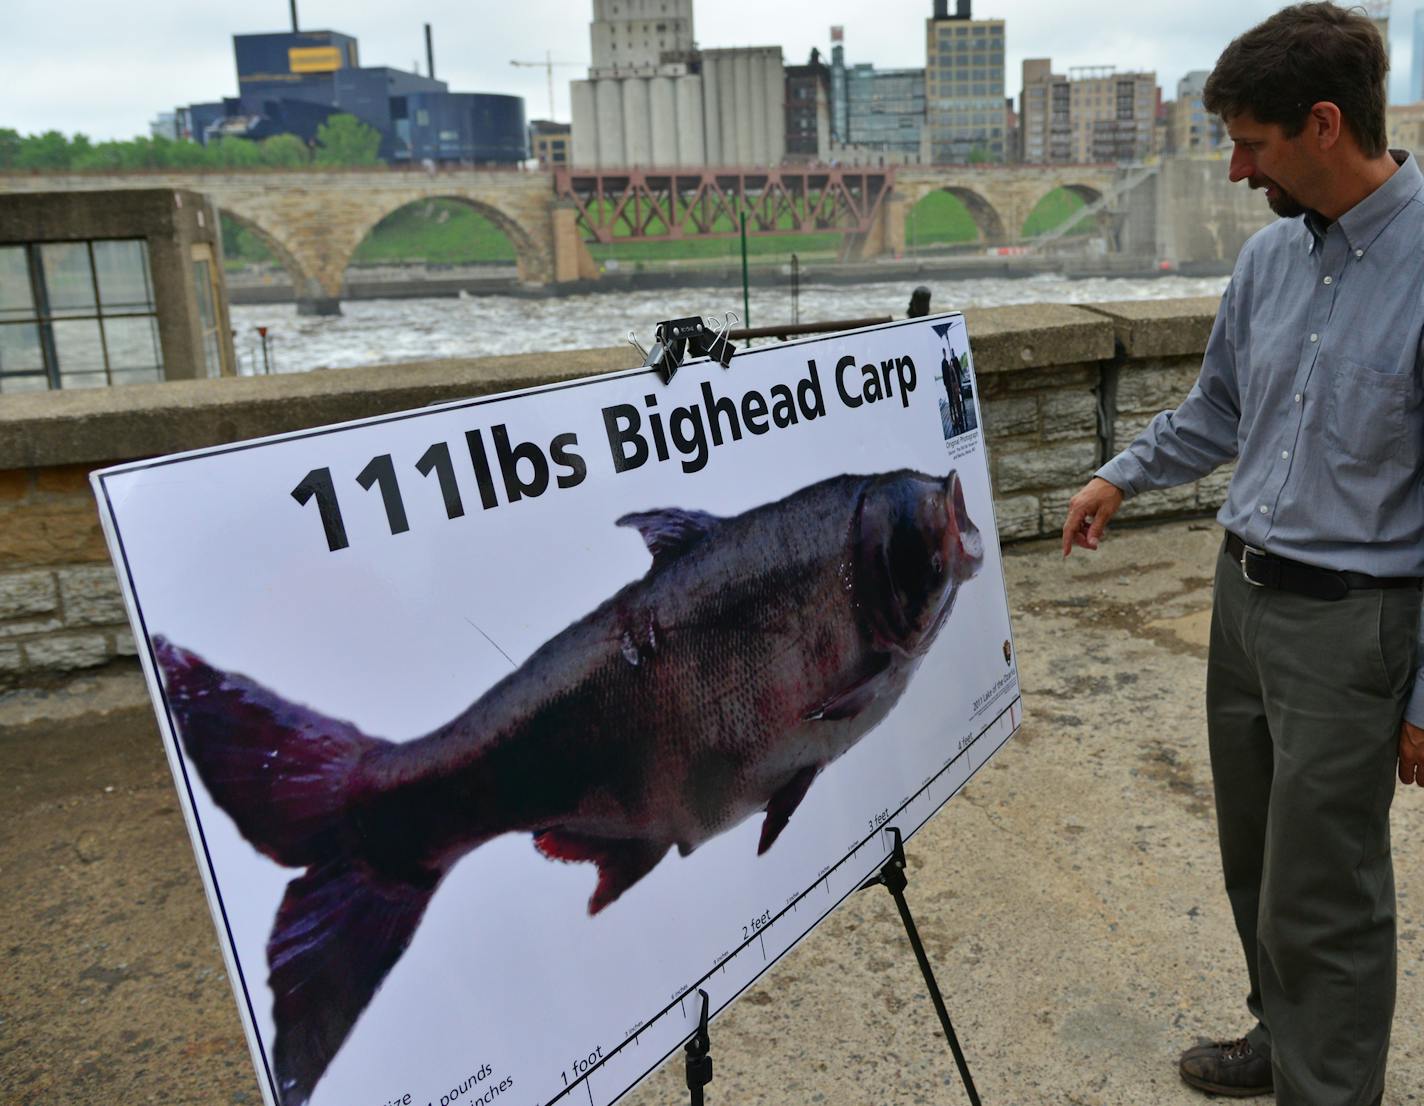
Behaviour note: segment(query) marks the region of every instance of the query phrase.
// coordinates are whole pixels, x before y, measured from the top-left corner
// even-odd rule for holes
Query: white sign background
[[[969,515],[984,536],[984,566],[960,588],[953,611],[890,717],[819,775],[773,848],[758,858],[759,816],[681,858],[675,851],[596,917],[587,913],[596,867],[543,859],[527,834],[505,834],[467,854],[438,888],[411,941],[313,1091],[312,1106],[382,1106],[409,1093],[412,1103],[611,1103],[681,1044],[696,1025],[698,985],[720,1010],[886,859],[889,837],[875,828],[884,815],[908,837],[1000,746],[1019,724],[1017,673],[1003,646],[1012,639],[985,457],[977,429],[946,443],[940,414],[943,329],[962,359],[969,349],[962,319],[948,315],[738,353],[728,370],[707,361],[684,367],[667,388],[641,370],[108,469],[94,481],[169,755],[268,1104],[279,1102],[270,1062],[274,1029],[264,948],[287,883],[298,874],[258,854],[208,795],[174,737],[147,640],[160,634],[222,670],[244,674],[288,699],[392,741],[413,739],[450,720],[511,669],[515,665],[651,565],[638,531],[612,524],[625,512],[673,506],[731,516],[840,473],[959,471]],[[600,409],[654,395],[665,419],[676,406],[698,402],[701,382],[728,398],[802,379],[816,360],[826,416],[712,448],[701,472],[684,473],[678,456],[615,475]],[[589,474],[581,485],[506,504],[497,468],[500,507],[482,510],[464,432],[481,428],[493,463],[492,425],[546,449],[555,434],[574,431]],[[867,365],[908,354],[918,370],[907,408],[898,394],[851,410],[837,394],[834,366],[848,352]],[[314,501],[299,507],[290,491],[314,468],[330,467],[351,545],[329,552]],[[411,530],[392,535],[378,487],[365,491],[354,480],[374,455],[392,454]],[[448,442],[466,514],[447,518],[435,475],[419,476],[415,463],[434,441]],[[844,375],[858,393],[859,370]]]

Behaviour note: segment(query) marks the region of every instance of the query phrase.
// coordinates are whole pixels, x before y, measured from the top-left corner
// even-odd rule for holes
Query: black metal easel
[[[982,1106],[965,1058],[953,1028],[930,964],[921,942],[904,894],[907,884],[906,861],[901,834],[897,827],[889,826],[886,831],[893,835],[894,844],[892,853],[877,875],[862,885],[861,891],[880,884],[885,886],[894,899],[964,1085],[967,1096],[973,1106]]]
[[[690,1095],[690,1106],[704,1106],[703,1088],[712,1080],[713,1072],[708,1024],[709,997],[706,991],[699,989],[698,993],[702,999],[699,1026],[685,1046],[686,1056],[686,1081]]]

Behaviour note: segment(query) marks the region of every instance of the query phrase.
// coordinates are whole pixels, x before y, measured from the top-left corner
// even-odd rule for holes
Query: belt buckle
[[[1242,546],[1242,551],[1239,562],[1243,576],[1247,583],[1255,587],[1266,587],[1264,583],[1253,579],[1248,568],[1248,557],[1253,554],[1264,558],[1268,553],[1263,549],[1251,546],[1243,541]]]

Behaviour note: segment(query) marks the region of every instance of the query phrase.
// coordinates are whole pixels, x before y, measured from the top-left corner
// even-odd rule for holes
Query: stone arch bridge
[[[29,174],[0,172],[0,193],[178,187],[207,195],[219,210],[260,238],[289,273],[303,313],[338,312],[345,270],[357,246],[384,217],[413,202],[445,198],[467,204],[497,226],[514,247],[520,279],[539,286],[598,277],[585,242],[598,236],[588,224],[589,197],[613,204],[620,188],[628,195],[660,179],[656,169],[583,174],[474,170],[443,171],[435,174],[382,168],[355,170]],[[841,218],[815,226],[846,234],[846,256],[865,257],[902,251],[905,243],[905,217],[912,206],[929,193],[944,189],[965,203],[987,243],[1013,242],[1036,203],[1061,185],[1092,201],[1108,193],[1123,172],[1115,166],[1049,166],[918,167],[876,170],[803,168],[677,171],[671,190],[686,186],[705,194],[708,187],[746,190],[749,203],[764,203],[766,193],[835,187],[851,196],[841,207]],[[705,232],[696,226],[663,227],[661,237],[696,237]],[[777,230],[768,223],[765,233],[789,233],[809,227]],[[841,188],[841,177],[858,182],[853,189]],[[655,236],[634,227],[633,236]]]

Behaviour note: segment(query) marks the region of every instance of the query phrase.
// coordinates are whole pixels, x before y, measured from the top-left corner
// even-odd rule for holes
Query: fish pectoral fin
[[[818,763],[802,768],[785,784],[773,794],[766,807],[766,817],[763,823],[758,849],[758,856],[767,852],[789,822],[791,816],[801,802],[821,767]]]
[[[634,527],[639,531],[657,567],[676,557],[708,536],[722,520],[718,517],[707,512],[670,508],[631,513],[616,519],[616,525]]]
[[[361,863],[343,858],[315,867],[289,883],[266,947],[276,1035],[274,1058],[282,1106],[302,1106],[392,967],[404,953],[438,882],[437,875],[419,883],[378,875]]]
[[[881,691],[881,677],[890,664],[889,654],[883,654],[883,663],[848,687],[831,696],[807,714],[807,720],[824,720],[833,721],[851,718],[859,714],[870,705]]]
[[[654,868],[670,848],[669,843],[636,839],[606,838],[582,834],[558,828],[552,828],[534,834],[535,847],[547,858],[569,862],[591,861],[597,865],[599,874],[598,883],[588,903],[588,914],[594,915],[613,902]]]

